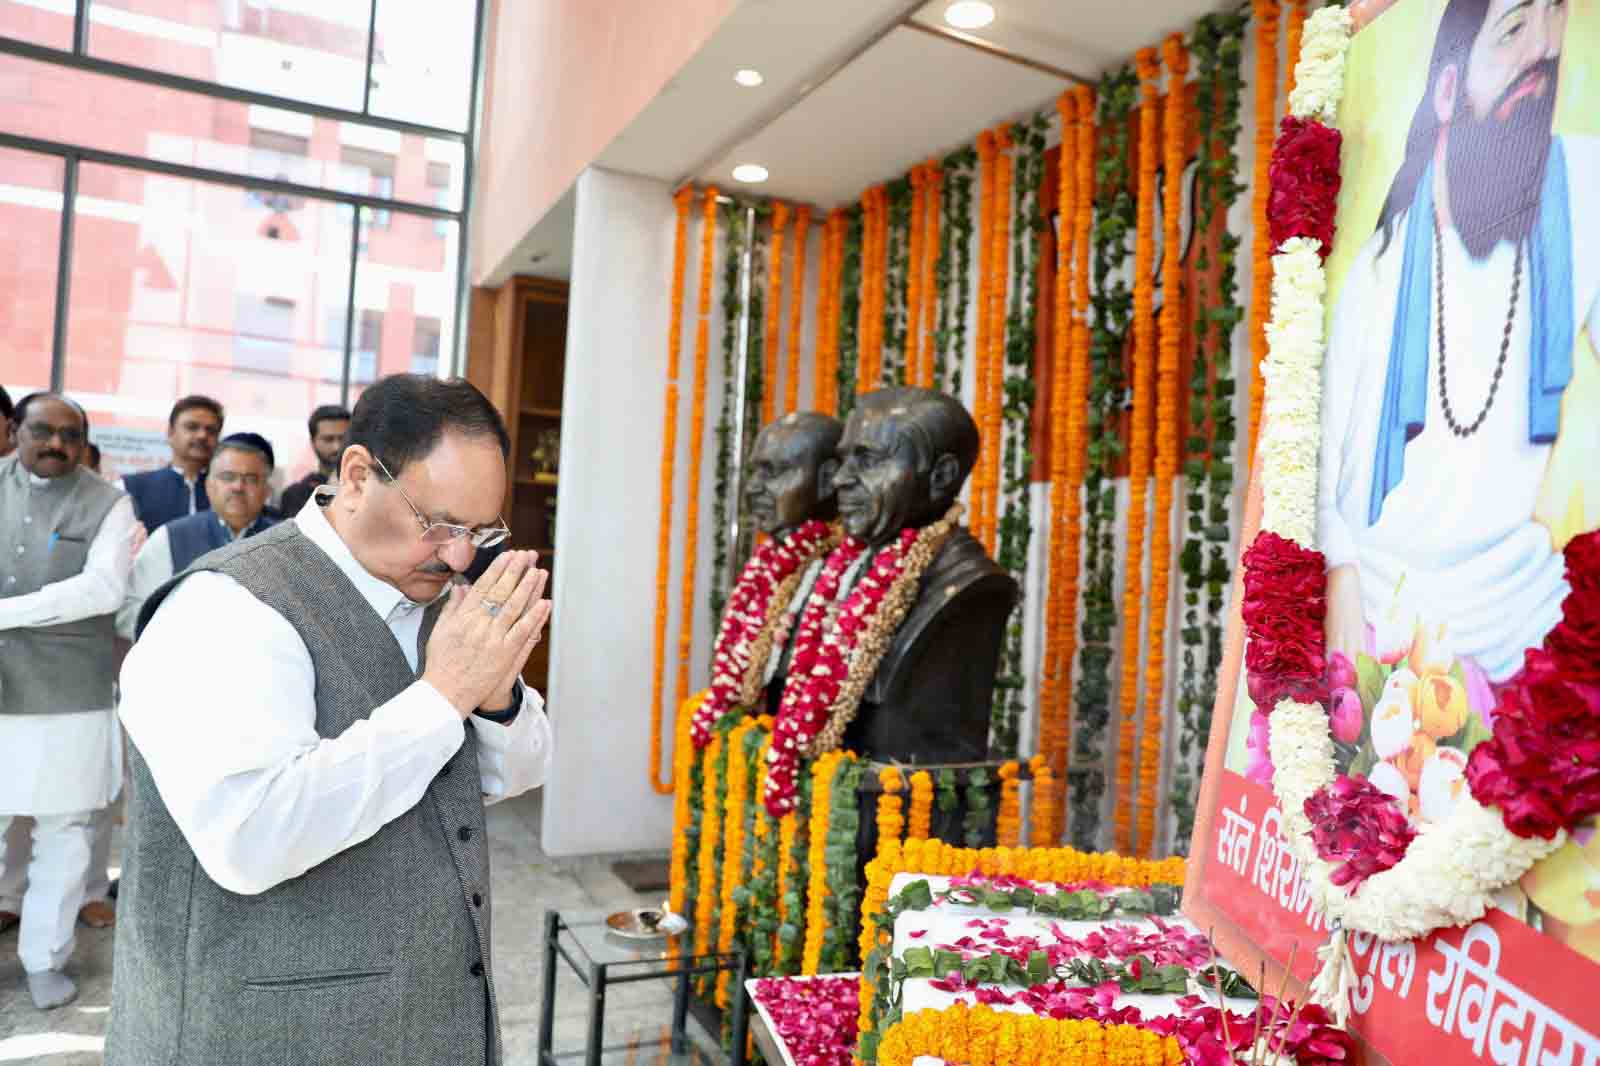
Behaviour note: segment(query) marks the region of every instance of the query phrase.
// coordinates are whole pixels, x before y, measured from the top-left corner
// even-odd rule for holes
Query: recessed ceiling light
[[[992,23],[996,16],[994,6],[984,0],[958,0],[946,8],[944,16],[946,22],[957,29],[970,30],[982,29]]]
[[[758,164],[747,163],[736,166],[732,171],[732,175],[735,180],[743,183],[752,184],[764,182],[768,179],[769,175],[767,168]]]
[[[737,71],[734,76],[736,83],[744,87],[757,87],[764,83],[764,76],[757,70],[745,68]]]

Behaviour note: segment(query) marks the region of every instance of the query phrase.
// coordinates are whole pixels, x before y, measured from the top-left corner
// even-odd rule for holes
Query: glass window
[[[73,43],[75,8],[72,0],[0,0],[0,27],[4,27],[4,36],[63,50],[71,50]]]
[[[372,114],[458,131],[467,129],[472,87],[472,66],[476,28],[476,3],[472,0],[433,0],[424,19],[417,16],[416,0],[377,0],[370,109]]]
[[[64,161],[57,157],[0,148],[0,381],[14,400],[50,384],[64,173]]]
[[[441,323],[436,319],[419,316],[416,320],[413,341],[413,353],[410,369],[411,373],[431,375],[437,374],[441,349]]]
[[[293,214],[293,234],[274,230],[235,188],[85,162],[80,168],[72,260],[66,387],[89,411],[97,431],[112,435],[118,448],[106,449],[107,471],[112,476],[165,461],[164,423],[172,401],[188,392],[212,395],[226,406],[228,431],[252,430],[269,437],[285,466],[310,466],[304,419],[317,404],[338,402],[343,354],[343,318],[333,332],[325,309],[348,303],[351,211],[339,205],[311,200]]]
[[[92,0],[90,7],[89,52],[96,57],[277,96],[357,111],[362,108],[371,0],[188,0],[178,3],[155,0]],[[417,6],[406,5],[420,32],[434,20],[419,18]]]
[[[17,135],[73,143],[110,152],[336,191],[385,196],[434,208],[438,202],[435,189],[428,184],[428,163],[443,163],[449,171],[452,211],[460,206],[461,145],[259,105],[249,105],[0,54],[0,78],[7,90],[0,98],[0,129]],[[250,194],[257,204],[284,211],[300,206],[277,194]]]
[[[421,356],[432,355],[435,366],[453,350],[459,254],[459,224],[449,221],[442,236],[436,236],[432,219],[396,212],[389,230],[373,230],[367,246],[358,257],[355,282],[357,317],[355,353],[351,370],[351,404],[355,402],[364,386],[382,376],[413,371]],[[363,209],[362,225],[364,233],[373,212]]]

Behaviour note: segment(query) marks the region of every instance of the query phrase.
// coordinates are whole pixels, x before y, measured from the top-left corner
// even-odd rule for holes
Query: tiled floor
[[[493,922],[496,977],[507,1066],[536,1066],[541,984],[543,923],[545,910],[615,910],[660,902],[660,893],[645,897],[633,892],[609,870],[618,856],[557,860],[544,855],[539,841],[540,803],[537,792],[489,809],[493,886]],[[93,1066],[98,1063],[109,1009],[113,931],[81,929],[76,956],[69,969],[80,981],[81,997],[70,1006],[46,1013],[36,1012],[27,996],[16,955],[16,930],[0,935],[0,1066],[34,1062],[46,1066]],[[689,1031],[696,1044],[688,1056],[672,1057],[666,1046],[672,991],[671,982],[643,982],[613,989],[606,1010],[606,1044],[638,1043],[637,1051],[610,1054],[605,1061],[623,1066],[684,1066],[725,1062],[712,1039],[691,1019]],[[559,966],[553,1043],[557,1052],[581,1049],[587,1032],[587,999],[582,984]]]

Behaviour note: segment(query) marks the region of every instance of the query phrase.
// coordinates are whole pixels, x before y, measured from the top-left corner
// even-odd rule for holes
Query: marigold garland
[[[880,238],[880,220],[886,221],[884,207],[884,190],[880,185],[865,191],[861,203],[863,220],[861,298],[859,326],[860,350],[856,389],[859,394],[877,388],[882,370],[882,316],[885,266]]]
[[[833,780],[841,764],[854,756],[844,751],[833,751],[820,757],[811,765],[812,805],[809,818],[809,880],[806,897],[807,909],[801,973],[814,976],[818,973],[826,921],[825,902],[828,896],[826,851],[825,846],[830,815],[830,805]]]
[[[893,930],[880,928],[877,920],[888,904],[890,882],[902,861],[902,848],[898,834],[879,838],[877,854],[866,866],[867,884],[861,907],[861,929],[858,945],[859,957],[863,962],[862,973],[859,984],[859,1007],[858,1030],[864,1034],[870,1032],[874,1027],[873,1007],[876,996],[876,987],[869,974],[868,960],[872,958],[874,950],[884,945]],[[884,776],[885,793],[880,799],[880,824],[883,817],[882,800],[889,795],[890,779]],[[894,775],[893,782],[896,789],[900,787],[898,771],[890,768]]]
[[[719,786],[719,768],[725,765],[726,742],[723,733],[718,731],[704,751],[703,758],[704,773],[701,800],[703,819],[699,844],[698,866],[700,881],[696,897],[695,930],[695,954],[707,954],[711,949],[714,914],[717,905],[720,870],[717,863],[721,829],[721,808],[717,801]]]
[[[1181,241],[1183,182],[1168,179],[1163,188],[1162,308],[1159,317],[1159,342],[1156,372],[1156,439],[1154,499],[1150,554],[1149,615],[1145,674],[1144,719],[1140,745],[1136,846],[1147,854],[1154,854],[1164,724],[1169,595],[1171,582],[1173,503],[1181,456],[1178,436],[1181,422],[1179,378],[1182,336],[1187,322],[1183,312]],[[1169,74],[1164,115],[1164,167],[1166,175],[1182,175],[1186,161],[1187,107],[1186,78],[1189,60],[1181,35],[1172,34],[1162,43],[1162,56]]]
[[[778,825],[779,845],[777,899],[779,929],[778,938],[782,941],[784,928],[799,915],[790,914],[789,898],[795,887],[795,879],[798,873],[795,860],[795,848],[800,816],[799,812],[790,812],[780,819]],[[783,943],[774,946],[780,962],[779,973],[787,971],[781,964],[785,954]]]
[[[659,521],[657,548],[656,604],[651,719],[651,749],[649,773],[653,789],[659,794],[670,794],[674,785],[670,776],[664,781],[660,780],[663,732],[663,702],[665,682],[665,654],[669,607],[668,590],[671,565],[671,528],[673,512],[673,486],[677,441],[678,377],[682,339],[684,277],[686,264],[688,217],[695,191],[685,186],[674,195],[676,218],[672,288],[672,308],[669,326],[667,380],[664,418]]]
[[[926,839],[931,833],[931,820],[934,797],[934,785],[932,776],[927,770],[920,770],[913,773],[909,779],[911,797],[907,825],[907,837]]]
[[[1153,315],[1154,221],[1159,124],[1158,93],[1155,80],[1161,72],[1155,47],[1145,47],[1136,54],[1135,63],[1140,82],[1137,208],[1134,273],[1133,316],[1134,335],[1129,500],[1124,557],[1125,574],[1122,611],[1123,643],[1118,693],[1119,733],[1114,829],[1116,849],[1125,852],[1134,851],[1133,826],[1135,743],[1138,723],[1140,638],[1145,582],[1144,563],[1154,410],[1155,342]]]
[[[1159,860],[1130,857],[1111,852],[1084,852],[1068,847],[1044,848],[1019,848],[1003,847],[979,849],[957,847],[936,838],[905,840],[894,863],[888,864],[890,876],[900,873],[953,876],[965,876],[977,871],[989,877],[1013,877],[1064,884],[1091,881],[1119,887],[1142,888],[1156,883],[1183,885],[1186,872],[1186,861],[1178,855]]]
[[[1267,354],[1268,344],[1265,328],[1269,316],[1273,249],[1266,215],[1270,188],[1269,171],[1276,127],[1276,98],[1280,0],[1252,0],[1252,14],[1256,29],[1255,124],[1251,214],[1251,284],[1248,329],[1251,363],[1249,379],[1249,414],[1247,434],[1247,455],[1253,455],[1257,439],[1264,391],[1261,368]]]
[[[1053,844],[1059,836],[1060,796],[1058,782],[1044,754],[1037,754],[1030,759],[1030,772],[1032,776],[1032,794],[1029,813],[1029,844],[1034,847],[1047,847]]]
[[[671,856],[668,910],[675,914],[683,915],[688,897],[688,849],[699,841],[692,841],[688,829],[692,821],[694,798],[689,792],[694,765],[701,755],[692,742],[690,735],[692,719],[708,692],[702,691],[683,701],[678,714],[674,745],[674,832]]]
[[[996,823],[996,837],[998,845],[1003,848],[1018,847],[1021,842],[1020,766],[1014,759],[1001,765],[998,773],[1001,783]]]
[[[905,821],[903,814],[904,800],[901,794],[905,787],[905,780],[898,768],[889,765],[878,772],[881,791],[877,805],[876,823],[880,849],[888,840],[899,841],[904,831]]]
[[[777,379],[780,356],[783,252],[790,207],[781,200],[773,205],[770,254],[769,260],[764,324],[763,369],[764,374],[761,407],[761,419],[763,426],[773,421],[776,413]]]
[[[906,333],[903,356],[905,381],[908,385],[921,386],[920,371],[920,339],[922,326],[924,271],[927,189],[926,165],[918,164],[911,169],[909,178],[912,190],[909,225],[906,301]]]
[[[794,215],[793,236],[794,245],[789,310],[788,355],[785,381],[785,394],[784,413],[797,411],[801,362],[801,330],[811,209],[808,205],[801,205]]]
[[[974,530],[991,556],[995,554],[998,529],[1004,399],[1004,378],[1006,335],[1006,302],[1009,291],[1011,218],[1010,207],[1013,167],[1013,160],[1006,150],[1013,145],[1010,124],[1001,124],[996,133],[997,156],[995,164],[993,217],[991,221],[993,247],[989,266],[994,276],[989,291],[990,321],[983,418],[980,427],[982,438],[979,461],[984,467],[984,516],[981,531]]]
[[[991,292],[994,282],[991,268],[996,207],[995,185],[997,164],[997,143],[993,130],[985,130],[977,137],[976,146],[979,162],[979,222],[977,240],[979,253],[974,364],[974,398],[970,407],[981,434],[985,424],[985,406],[989,392],[988,377],[990,372]],[[986,521],[986,510],[990,496],[987,483],[987,466],[981,462],[976,463],[969,480],[969,498],[971,502],[970,531],[977,537]]]
[[[924,388],[938,388],[934,378],[934,353],[936,342],[936,319],[939,297],[936,266],[941,250],[941,195],[944,178],[943,170],[937,160],[929,160],[925,165],[925,178],[926,218],[924,223],[921,291],[923,296],[922,332],[917,341],[917,352],[915,384]]]
[[[739,910],[734,896],[735,890],[744,884],[745,852],[745,808],[751,798],[749,764],[745,750],[747,738],[753,730],[767,730],[771,719],[764,716],[760,719],[747,719],[736,726],[728,735],[727,792],[724,807],[725,838],[720,890],[720,917],[717,952],[730,954],[741,928]],[[718,974],[716,998],[718,1006],[727,1008],[727,973]]]
[[[1083,413],[1072,406],[1071,389],[1073,375],[1071,341],[1074,320],[1072,280],[1073,253],[1076,236],[1079,167],[1074,157],[1079,122],[1077,94],[1068,90],[1055,102],[1062,126],[1062,146],[1058,171],[1058,218],[1053,305],[1053,359],[1050,396],[1051,424],[1049,467],[1051,483],[1050,510],[1051,521],[1048,570],[1050,589],[1046,607],[1045,655],[1040,673],[1039,716],[1039,749],[1058,772],[1064,772],[1070,735],[1070,704],[1064,697],[1063,664],[1070,664],[1069,640],[1063,632],[1063,621],[1070,628],[1065,599],[1076,599],[1076,567],[1067,568],[1068,492],[1076,503],[1077,489],[1070,476],[1070,446]]]
[[[840,274],[845,216],[843,209],[835,209],[828,214],[823,227],[823,244],[817,301],[817,332],[813,407],[817,410],[832,415],[837,409],[838,327]]]
[[[921,1057],[933,1057],[954,1066],[1180,1066],[1185,1061],[1177,1039],[1131,1025],[1057,1019],[1014,1013],[958,1002],[943,1010],[923,1010],[904,1016],[885,1031],[877,1050],[877,1066],[910,1066]]]
[[[1285,73],[1285,100],[1292,96],[1296,86],[1297,70],[1297,59],[1301,55],[1304,24],[1308,14],[1309,0],[1289,0],[1289,8],[1285,16],[1286,28],[1285,33],[1287,62],[1287,69]]]

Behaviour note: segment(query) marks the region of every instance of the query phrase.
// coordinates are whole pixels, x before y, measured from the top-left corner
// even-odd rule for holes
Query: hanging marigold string
[[[995,195],[990,266],[994,276],[989,292],[990,315],[988,368],[983,422],[980,426],[982,437],[980,461],[985,467],[984,484],[985,492],[984,521],[980,537],[991,557],[995,553],[999,518],[1000,462],[1003,442],[1004,376],[1006,333],[1006,302],[1009,291],[1012,174],[1013,162],[1007,151],[1013,144],[1010,124],[1003,124],[996,130]]]
[[[909,225],[906,297],[907,328],[903,348],[904,377],[908,385],[920,386],[920,346],[923,286],[924,282],[923,258],[925,242],[927,183],[925,165],[919,164],[909,172],[912,190]]]
[[[686,515],[678,651],[676,700],[681,702],[689,692],[694,616],[694,597],[698,554],[700,489],[703,464],[709,349],[709,332],[716,230],[717,188],[711,185],[704,192],[699,289],[697,311],[695,357],[689,440],[689,461],[685,501]]]
[[[882,849],[888,841],[899,842],[902,838],[905,827],[903,791],[905,787],[905,780],[898,767],[888,766],[879,771],[879,782],[882,790],[877,803],[876,822],[878,847]]]
[[[1179,471],[1181,415],[1179,378],[1182,336],[1187,324],[1182,289],[1181,233],[1183,190],[1181,179],[1186,164],[1188,55],[1180,34],[1169,35],[1160,48],[1168,74],[1163,139],[1163,168],[1162,307],[1159,318],[1159,345],[1156,369],[1155,476],[1150,555],[1149,615],[1145,672],[1144,721],[1140,744],[1136,845],[1153,855],[1164,723],[1164,707],[1174,492]]]
[[[1293,93],[1296,83],[1296,76],[1305,22],[1308,14],[1309,0],[1290,0],[1290,5],[1285,18],[1286,26],[1285,33],[1287,61],[1285,75],[1285,99]]]
[[[842,210],[836,209],[829,213],[823,224],[822,249],[816,310],[816,358],[814,364],[813,406],[817,411],[832,415],[836,410],[837,339],[836,294],[839,278],[836,254],[840,249]]]
[[[921,387],[935,389],[934,370],[939,294],[936,265],[941,253],[941,197],[944,177],[942,168],[937,160],[931,158],[925,165],[924,183],[926,202],[926,218],[924,224],[921,292],[923,296],[922,335],[917,342],[918,353],[916,383]]]
[[[1133,410],[1129,472],[1130,496],[1124,554],[1123,643],[1119,682],[1119,741],[1116,771],[1118,784],[1114,822],[1116,851],[1133,852],[1134,776],[1138,719],[1140,640],[1144,585],[1144,550],[1151,469],[1151,438],[1154,407],[1155,335],[1153,320],[1154,214],[1157,166],[1160,152],[1158,91],[1155,80],[1161,73],[1156,49],[1148,46],[1136,53],[1135,65],[1142,86],[1139,113],[1137,217],[1134,272]]]
[[[749,758],[746,753],[747,738],[752,731],[770,729],[771,717],[744,720],[728,734],[727,786],[724,810],[725,841],[720,890],[720,906],[717,951],[724,954],[733,952],[735,940],[741,929],[740,910],[734,892],[745,884],[745,806],[752,798]],[[719,1007],[728,1007],[727,972],[718,975],[716,998]]]
[[[801,205],[794,215],[793,240],[794,246],[790,296],[788,346],[788,361],[786,369],[784,414],[797,411],[801,365],[801,328],[804,299],[805,278],[811,209],[808,205]]]
[[[1278,0],[1252,0],[1252,16],[1256,28],[1255,119],[1251,217],[1252,249],[1248,335],[1250,353],[1248,430],[1246,455],[1252,457],[1257,437],[1264,389],[1261,368],[1267,353],[1266,324],[1270,312],[1271,256],[1273,248],[1267,218],[1271,158],[1276,132],[1276,94],[1280,5]]]
[[[989,391],[987,381],[989,373],[991,320],[989,295],[994,283],[992,266],[992,239],[996,214],[995,180],[996,176],[997,144],[994,131],[985,129],[976,140],[980,166],[979,251],[978,301],[976,312],[976,328],[973,415],[981,434],[986,421],[984,410]],[[990,497],[986,466],[980,461],[975,465],[970,482],[971,517],[970,528],[974,535],[980,534],[986,520],[986,507]]]
[[[911,799],[907,824],[907,839],[925,839],[931,835],[931,821],[934,798],[934,782],[931,774],[925,770],[920,770],[913,773],[910,778],[910,787]]]
[[[876,387],[881,371],[881,348],[876,340],[881,326],[881,308],[879,294],[883,268],[879,258],[878,227],[881,187],[867,189],[861,200],[862,222],[862,259],[861,296],[858,323],[859,351],[856,390],[860,394]]]
[[[1009,760],[1000,767],[998,774],[1001,783],[996,822],[996,839],[1000,848],[1016,848],[1021,842],[1020,765],[1014,760]]]
[[[695,763],[700,756],[691,739],[691,726],[694,716],[710,690],[703,690],[683,702],[679,711],[674,741],[674,824],[676,828],[673,839],[669,880],[669,911],[683,916],[688,895],[689,848],[698,846],[698,839],[692,839],[688,830],[693,822],[692,808],[698,797],[691,795],[690,786]]]
[[[703,787],[699,801],[702,805],[703,817],[698,858],[699,884],[696,896],[695,933],[695,954],[706,954],[713,946],[713,920],[719,898],[720,870],[717,860],[720,842],[722,808],[718,802],[719,782],[718,765],[723,765],[726,746],[724,735],[719,730],[703,753]]]
[[[1059,783],[1051,769],[1045,756],[1041,753],[1030,758],[1030,770],[1032,777],[1032,795],[1029,817],[1029,842],[1032,847],[1050,847],[1056,842],[1060,834],[1061,801]]]
[[[667,380],[663,429],[659,523],[657,545],[656,605],[651,720],[651,748],[649,773],[653,789],[659,794],[670,794],[673,788],[671,774],[662,780],[662,765],[666,640],[668,626],[674,479],[677,442],[678,385],[683,325],[683,299],[687,249],[689,211],[695,194],[693,189],[684,187],[675,194],[676,223],[672,283],[672,308],[669,325]]]
[[[1077,96],[1069,90],[1059,97],[1056,105],[1063,129],[1058,169],[1056,258],[1053,299],[1049,469],[1051,482],[1048,563],[1049,594],[1046,606],[1045,653],[1041,671],[1039,702],[1039,749],[1051,766],[1064,773],[1069,732],[1069,702],[1063,698],[1063,663],[1070,664],[1070,653],[1063,659],[1063,651],[1070,643],[1061,629],[1064,620],[1070,628],[1063,601],[1068,595],[1076,599],[1076,572],[1066,570],[1067,496],[1077,492],[1070,484],[1069,446],[1075,422],[1083,415],[1070,406],[1070,342],[1073,320],[1071,276],[1076,223],[1077,167],[1074,157],[1078,121]]]
[[[811,766],[812,784],[812,805],[808,829],[810,870],[806,897],[807,911],[801,973],[810,976],[818,974],[827,922],[828,868],[826,844],[831,811],[831,800],[834,778],[842,764],[855,758],[853,754],[845,751],[833,751],[818,757]]]
[[[776,413],[778,370],[780,362],[783,251],[790,207],[781,201],[774,204],[773,210],[764,325],[764,383],[761,411],[761,421],[764,426],[773,421]]]

